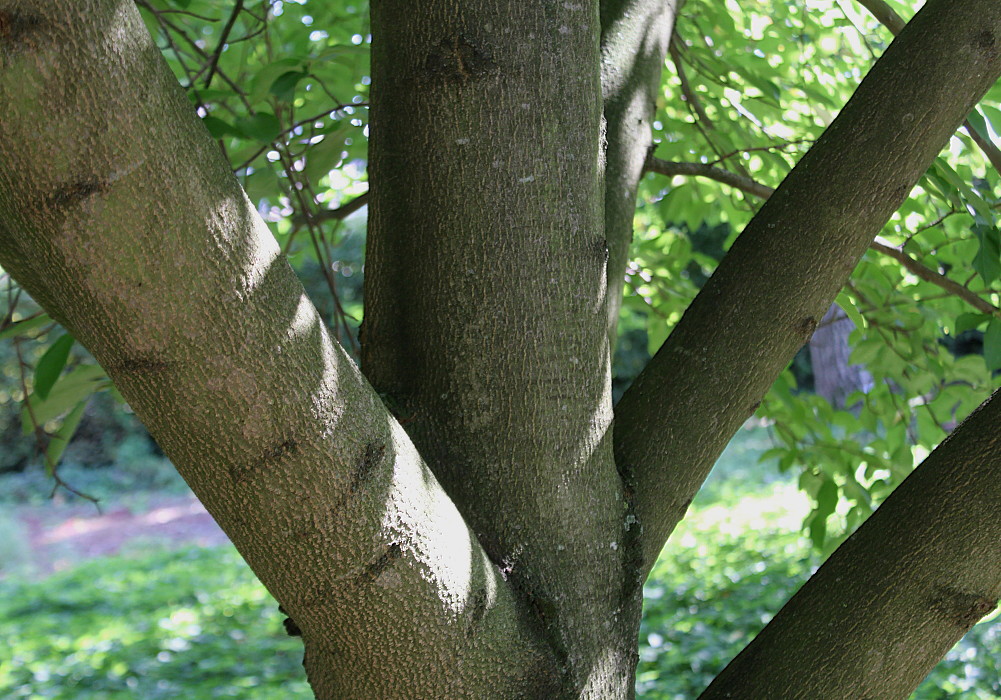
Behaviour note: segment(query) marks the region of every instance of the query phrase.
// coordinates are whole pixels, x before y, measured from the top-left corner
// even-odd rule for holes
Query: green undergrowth
[[[276,604],[231,547],[211,549],[191,548],[134,558],[116,557],[97,559],[40,581],[0,582],[0,641],[6,658],[0,662],[0,697],[77,699],[136,698],[151,700],[174,698],[250,698],[261,700],[311,697],[301,668],[301,641],[286,636]]]
[[[740,650],[762,629],[819,564],[807,541],[798,531],[810,506],[807,497],[790,484],[774,483],[738,499],[727,487],[701,507],[696,504],[664,550],[646,586],[637,682],[638,697],[648,700],[688,700],[696,697]],[[1001,617],[980,623],[954,648],[911,696],[911,700],[1001,700]]]
[[[311,698],[301,666],[301,643],[285,635],[277,606],[232,548],[162,550],[129,547],[130,555],[93,560],[42,580],[13,577],[0,581],[0,697],[78,699],[131,698],[236,698],[253,700]],[[647,584],[637,680],[638,696],[645,700],[687,700],[696,697],[729,660],[760,630],[816,566],[816,558],[799,532],[809,499],[788,482],[775,479],[775,470],[757,463],[757,454],[766,447],[767,434],[759,428],[738,435],[667,547]],[[934,671],[912,698],[916,700],[1001,700],[1001,618],[976,626]]]

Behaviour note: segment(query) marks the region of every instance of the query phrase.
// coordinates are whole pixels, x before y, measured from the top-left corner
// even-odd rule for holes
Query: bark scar
[[[966,592],[947,586],[937,586],[932,601],[932,608],[943,615],[946,619],[964,630],[970,628],[978,621],[997,607],[999,602],[978,594]]]
[[[984,29],[976,35],[974,42],[977,49],[990,58],[995,58],[998,54],[996,37],[990,30]]]
[[[265,453],[264,458],[267,461],[277,461],[282,459],[294,451],[298,447],[298,443],[294,439],[288,438]]]
[[[807,339],[811,337],[818,325],[817,321],[813,316],[803,318],[799,321],[796,328],[796,332]]]
[[[363,576],[369,581],[375,581],[384,572],[387,567],[402,556],[402,548],[399,543],[394,542],[389,545],[386,551],[373,562],[366,567]]]
[[[0,47],[11,55],[23,51],[36,49],[39,45],[33,38],[45,24],[38,16],[23,13],[7,11],[0,11]]]
[[[475,593],[469,607],[470,612],[469,617],[469,622],[466,631],[467,636],[472,636],[475,632],[476,628],[487,612],[487,595],[485,590],[480,587]]]
[[[609,257],[609,250],[606,239],[602,237],[595,240],[594,244],[594,250],[598,257],[602,265],[607,264]]]
[[[169,370],[174,363],[158,359],[154,356],[134,356],[123,360],[110,366],[109,369],[112,373],[141,374],[156,374]]]
[[[299,447],[299,443],[292,438],[288,438],[264,451],[261,457],[255,462],[251,464],[238,464],[230,466],[228,470],[231,479],[235,482],[250,474],[282,461]]]
[[[448,82],[464,83],[484,76],[496,69],[497,65],[488,53],[471,42],[462,34],[446,38],[431,49],[425,61],[425,72],[430,76]]]
[[[363,455],[356,465],[352,479],[351,486],[351,492],[354,493],[369,479],[377,466],[381,462],[386,450],[386,445],[373,442],[369,442],[365,447]]]
[[[48,199],[49,205],[59,208],[65,208],[79,203],[96,194],[106,192],[109,188],[108,183],[99,181],[95,178],[88,178],[64,185],[56,189]]]

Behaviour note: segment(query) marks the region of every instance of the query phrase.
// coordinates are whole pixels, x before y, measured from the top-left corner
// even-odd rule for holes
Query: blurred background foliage
[[[638,688],[644,698],[690,698],[765,621],[798,583],[996,386],[1001,362],[1001,235],[997,226],[1001,117],[1001,85],[990,91],[876,239],[811,341],[774,385],[753,420],[753,439],[738,435],[739,468],[719,468],[650,581]],[[866,10],[879,4],[909,18],[921,3],[915,0],[684,0],[657,99],[654,147],[641,185],[614,366],[616,399],[663,341],[746,222],[832,120],[893,35]],[[368,3],[361,0],[136,0],[157,45],[341,344],[356,356],[363,298],[369,70]],[[1,620],[22,664],[0,670],[0,691],[12,697],[60,697],[56,677],[95,684],[87,697],[172,696],[172,681],[154,669],[162,646],[176,672],[225,689],[212,696],[267,697],[270,677],[288,684],[287,640],[267,641],[280,625],[231,552],[191,551],[178,558],[126,559],[26,583],[5,582]],[[0,288],[0,500],[12,506],[37,501],[55,488],[62,499],[117,499],[128,493],[182,493],[185,487],[90,356],[4,274]],[[936,670],[916,697],[994,697],[1001,693],[996,669],[969,659],[971,648],[999,657],[998,625],[985,622]],[[200,632],[173,637],[153,620],[184,603],[187,589]],[[721,525],[712,508],[758,505],[767,522]],[[207,608],[197,594],[232,600],[229,616]],[[149,569],[158,572],[135,592],[125,584]],[[233,615],[246,637],[219,636],[218,628],[234,629]],[[240,670],[222,684],[223,658]],[[802,505],[791,521],[777,501]],[[255,678],[258,695],[239,685],[241,676]],[[197,646],[172,650],[168,640],[184,638]],[[18,558],[12,533],[5,573]],[[109,592],[118,608],[102,608]],[[16,531],[16,517],[0,525]]]

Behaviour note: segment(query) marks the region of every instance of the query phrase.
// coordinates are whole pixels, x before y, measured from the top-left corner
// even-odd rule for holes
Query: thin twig
[[[236,0],[232,11],[228,20],[221,33],[217,47],[211,58],[208,74],[204,84],[206,89],[209,88],[217,69],[219,59],[226,45],[228,37],[234,26],[237,18],[243,8],[244,0]]]
[[[883,0],[858,0],[878,21],[889,29],[893,35],[897,35],[904,27],[907,23]]]
[[[310,221],[314,223],[320,223],[331,220],[339,221],[346,218],[363,207],[368,203],[369,192],[367,191],[334,209],[329,209],[317,212],[306,211],[293,219],[293,230],[298,229],[305,225]]]
[[[694,92],[689,82],[683,66],[683,61],[677,46],[679,41],[676,34],[669,45],[669,53],[676,70],[681,86],[682,95],[689,107],[693,110],[704,127],[711,130],[714,129],[714,124],[705,111],[701,102]]]
[[[898,261],[906,269],[922,280],[929,282],[958,297],[982,313],[996,317],[1001,318],[1001,310],[964,286],[945,276],[923,265],[905,252],[878,237],[869,245],[870,249],[884,254]]]
[[[803,138],[765,146],[752,147],[734,150],[719,156],[717,160],[710,164],[716,164],[740,154],[763,151],[781,151],[797,145],[801,145],[805,143],[813,144],[816,140]]]
[[[667,176],[697,176],[712,179],[760,198],[766,199],[773,193],[774,189],[745,176],[714,166],[707,164],[664,160],[650,157],[646,165],[646,170]]]
[[[888,256],[896,260],[906,269],[922,280],[932,283],[969,304],[982,313],[1001,319],[1001,310],[965,286],[938,272],[924,265],[899,248],[878,237],[869,245],[870,249]],[[647,170],[668,176],[679,175],[698,176],[712,179],[766,200],[774,191],[774,189],[747,177],[705,164],[668,161],[650,157],[647,163]]]

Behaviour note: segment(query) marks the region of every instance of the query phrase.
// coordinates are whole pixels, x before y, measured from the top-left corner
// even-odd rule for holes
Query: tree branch
[[[1001,5],[992,0],[930,0],[877,62],[832,125],[803,158],[747,226],[663,346],[620,401],[615,417],[616,460],[636,494],[637,514],[644,529],[644,563],[649,568],[723,448],[800,346],[805,343],[863,253],[971,108],[1001,73],[1001,54],[993,47],[1001,38]],[[914,119],[915,105],[921,105],[922,119]]]
[[[921,279],[936,285],[970,305],[982,313],[997,317],[1001,315],[1001,310],[966,287],[950,278],[927,267],[899,248],[878,237],[869,245],[870,249],[886,255],[900,262],[903,267]]]
[[[858,0],[878,21],[890,30],[893,35],[899,34],[904,28],[906,24],[905,20],[898,15],[884,0]]]
[[[608,250],[606,298],[609,347],[614,348],[629,247],[632,240],[637,188],[644,171],[644,163],[652,144],[651,126],[655,110],[655,97],[660,86],[665,55],[673,32],[677,0],[604,0],[601,4],[602,93],[606,126],[605,189],[604,197],[605,209],[604,236]]]
[[[984,138],[973,126],[968,120],[964,120],[963,126],[971,138],[981,150],[997,172],[1001,174],[1001,150],[990,141]]]
[[[883,0],[859,0],[860,4],[864,6],[869,12],[895,36],[906,26],[906,21],[901,17]],[[997,172],[1001,173],[1001,151],[990,141],[982,137],[968,120],[964,120],[963,126],[966,131],[980,149]]]
[[[773,188],[758,182],[749,177],[731,172],[726,169],[706,164],[665,160],[652,157],[647,160],[647,171],[653,172],[667,176],[694,176],[703,177],[714,180],[757,197],[766,199],[774,192]]]
[[[334,209],[329,209],[316,212],[304,212],[295,217],[292,222],[293,226],[293,230],[298,229],[310,222],[317,224],[332,220],[339,221],[344,219],[368,204],[369,194],[367,191]]]
[[[670,44],[669,48],[670,56],[680,83],[683,98],[692,109],[697,116],[699,121],[705,128],[710,130],[714,129],[714,124],[705,111],[701,101],[695,93],[688,79],[678,47],[678,40],[675,36]]]
[[[997,477],[1001,464],[1001,440],[997,440],[997,425],[1001,418],[1001,394],[995,393],[925,460],[828,560],[766,627],[716,678],[699,700],[722,698],[813,697],[906,698],[944,655],[980,618],[995,608],[1001,595],[1001,488]]]

